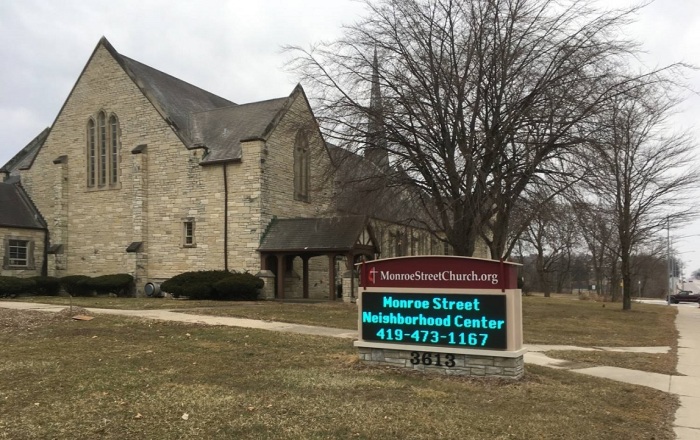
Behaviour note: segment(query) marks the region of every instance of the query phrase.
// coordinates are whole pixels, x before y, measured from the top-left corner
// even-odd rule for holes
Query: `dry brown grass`
[[[463,439],[674,439],[671,423],[678,399],[660,391],[528,365],[524,380],[516,382],[431,376],[361,366],[349,341],[254,330],[156,322],[105,316],[86,322],[40,312],[1,310],[0,371],[5,379],[0,382],[0,439],[164,439],[168,438],[305,439],[429,439],[453,437]]]
[[[601,352],[595,355],[569,354],[561,356],[579,356],[582,362],[598,365],[633,367],[644,371],[673,373],[677,362],[676,349],[678,335],[674,324],[676,308],[634,303],[632,311],[622,311],[620,303],[602,303],[591,301],[580,301],[569,295],[551,298],[536,296],[523,297],[524,340],[526,344],[541,344],[570,345],[586,347],[611,346],[670,346],[671,352],[661,355],[625,355],[608,352]],[[181,312],[285,322],[350,329],[357,329],[357,305],[340,302],[284,302],[268,301],[246,302],[196,301],[145,298],[94,298],[74,298],[73,303],[78,306],[87,307],[130,309],[173,309]],[[69,297],[35,297],[29,301],[68,305]]]

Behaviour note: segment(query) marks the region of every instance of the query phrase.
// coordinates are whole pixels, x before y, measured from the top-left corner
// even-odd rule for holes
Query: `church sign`
[[[487,375],[518,378],[523,374],[521,291],[517,289],[517,265],[512,263],[461,257],[428,256],[396,258],[372,261],[360,265],[360,285],[358,295],[358,325],[360,338],[356,343],[363,362],[412,368],[444,370],[450,374]]]

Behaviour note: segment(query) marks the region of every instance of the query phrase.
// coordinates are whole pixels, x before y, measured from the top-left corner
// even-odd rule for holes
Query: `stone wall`
[[[58,116],[49,136],[30,169],[22,172],[23,185],[47,220],[52,244],[63,244],[65,263],[49,267],[50,274],[58,276],[73,274],[97,275],[124,272],[137,276],[137,289],[148,279],[162,280],[187,270],[223,269],[223,230],[224,192],[222,166],[203,167],[199,165],[204,150],[188,150],[177,135],[176,129],[168,124],[108,52],[101,45],[94,54]],[[119,179],[118,184],[92,188],[87,187],[87,122],[101,111],[118,116],[120,132]],[[188,220],[195,222],[195,244],[190,247],[183,245],[183,222]],[[229,165],[230,182],[242,181],[243,167]],[[133,242],[144,242],[137,254],[126,253],[126,248]],[[245,264],[245,258],[232,262],[232,267]],[[141,145],[147,146],[137,154],[132,154],[132,150]],[[57,164],[53,161],[64,154],[68,159]]]
[[[481,377],[495,377],[511,379],[521,379],[524,374],[524,356],[508,357],[486,356],[467,354],[451,354],[452,358],[448,358],[446,353],[440,353],[440,365],[437,365],[437,353],[430,353],[431,357],[430,364],[426,365],[422,360],[425,353],[402,350],[358,347],[361,362],[369,365],[380,366],[390,366],[405,369],[409,369],[449,375],[463,375]],[[414,353],[418,354],[417,359]]]
[[[319,133],[314,117],[302,93],[293,94],[294,99],[284,117],[270,135],[264,147],[261,158],[263,164],[261,180],[261,205],[260,218],[264,229],[274,217],[281,218],[318,217],[333,215],[329,210],[332,191],[332,182],[328,171],[330,163],[324,142]],[[310,159],[310,192],[308,201],[296,200],[294,192],[294,152],[296,136],[301,129],[309,135]],[[328,298],[328,259],[326,255],[313,258],[309,261],[309,297],[314,298]],[[302,298],[302,260],[296,257],[285,279],[285,297],[290,298]]]

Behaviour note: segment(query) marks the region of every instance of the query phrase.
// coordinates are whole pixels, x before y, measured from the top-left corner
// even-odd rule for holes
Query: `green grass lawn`
[[[56,314],[0,309],[0,369],[4,378],[0,383],[0,439],[357,439],[622,439],[674,439],[671,424],[678,399],[663,392],[557,370],[528,366],[522,381],[481,380],[403,372],[387,368],[369,368],[358,364],[355,350],[347,340],[244,329],[158,322],[99,315],[92,321],[73,321],[67,313]]]

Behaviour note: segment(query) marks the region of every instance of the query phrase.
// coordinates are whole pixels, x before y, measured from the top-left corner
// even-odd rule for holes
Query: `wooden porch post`
[[[285,265],[285,256],[282,254],[277,254],[277,299],[284,299],[285,297],[284,289],[286,268]]]
[[[328,259],[329,257],[329,270],[328,274],[329,282],[329,298],[332,302],[336,299],[335,288],[335,254],[329,254]]]
[[[302,273],[303,271],[303,298],[309,298],[309,256],[302,256],[303,268]]]

